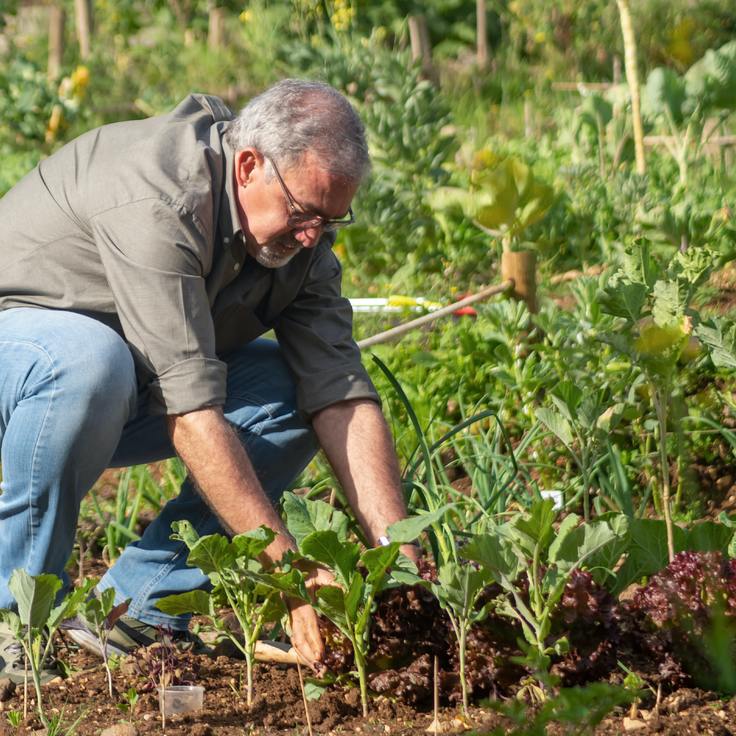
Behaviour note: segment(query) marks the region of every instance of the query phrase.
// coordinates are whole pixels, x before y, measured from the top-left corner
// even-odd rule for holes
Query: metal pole
[[[491,296],[511,290],[515,286],[512,278],[497,285],[491,286],[452,304],[385,331],[357,342],[359,348],[363,349],[398,337],[420,326],[453,313],[459,309],[485,299]]]

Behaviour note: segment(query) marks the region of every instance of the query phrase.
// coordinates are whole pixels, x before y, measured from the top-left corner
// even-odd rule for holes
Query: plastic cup
[[[163,688],[158,687],[160,709],[166,717],[194,712],[202,709],[203,703],[204,687],[191,685],[174,685]]]

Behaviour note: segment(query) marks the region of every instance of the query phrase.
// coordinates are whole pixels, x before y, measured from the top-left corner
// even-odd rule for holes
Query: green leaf
[[[667,545],[666,527],[664,521],[649,519],[629,519],[630,538],[628,552],[625,562],[617,572],[617,578],[612,593],[618,594],[632,583],[640,580],[657,572],[666,566],[669,560]],[[686,534],[680,527],[674,526],[675,550],[683,550],[686,539]]]
[[[317,608],[340,629],[343,633],[349,637],[352,635],[351,628],[346,614],[345,597],[342,590],[334,586],[323,586],[317,590]]]
[[[684,80],[669,68],[655,68],[649,75],[642,96],[642,111],[644,115],[653,118],[661,117],[665,118],[669,115],[673,122],[677,124],[681,123],[683,118],[683,105],[686,95]]]
[[[446,504],[432,512],[419,512],[417,515],[408,517],[389,526],[387,530],[388,535],[392,541],[402,544],[408,543],[413,541],[428,527],[442,520],[450,509],[454,508],[455,504]]]
[[[255,559],[269,546],[276,536],[275,531],[263,525],[255,529],[234,536],[232,540],[232,546],[235,552],[236,558],[243,560],[251,560]]]
[[[333,530],[341,540],[347,539],[349,520],[346,514],[323,501],[306,499],[288,491],[283,497],[283,507],[286,518],[287,529],[294,538],[299,546],[304,538],[313,532],[324,530]]]
[[[473,536],[468,544],[463,547],[461,551],[462,557],[479,563],[493,575],[495,581],[501,583],[501,575],[514,582],[520,572],[520,564],[508,541],[494,532],[486,534]]]
[[[573,441],[573,436],[570,424],[560,413],[548,408],[540,407],[535,412],[536,418],[550,430],[564,444],[569,447]]]
[[[317,681],[312,678],[305,678],[304,689],[304,693],[307,700],[319,700],[329,687],[329,683],[324,684]]]
[[[214,534],[198,538],[190,548],[190,553],[188,557],[188,564],[197,567],[206,575],[211,577],[233,567],[237,556],[235,547],[226,537],[220,534]]]
[[[653,290],[653,302],[652,315],[656,324],[663,327],[664,326],[675,324],[680,324],[685,313],[685,305],[682,299],[677,281],[658,280],[655,284]]]
[[[622,317],[634,322],[639,320],[647,297],[648,289],[644,283],[623,281],[612,277],[605,289],[598,292],[596,299],[600,304],[603,311],[614,316]]]
[[[8,587],[15,598],[18,606],[18,613],[22,623],[33,629],[40,629],[45,626],[49,618],[55,599],[56,595],[62,586],[62,581],[54,575],[50,574],[30,575],[22,568],[17,568],[11,575]]]
[[[313,532],[302,540],[302,552],[313,560],[323,563],[334,571],[339,582],[347,587],[356,571],[356,567],[360,556],[360,547],[354,543],[340,540],[336,532],[329,530]]]
[[[210,595],[206,592],[202,590],[193,590],[183,593],[170,595],[160,599],[156,603],[156,607],[164,613],[174,616],[178,616],[184,614],[193,613],[198,615],[211,616],[215,613],[210,603]]]
[[[628,519],[623,515],[618,515],[609,520],[597,520],[580,525],[569,533],[555,549],[554,558],[552,552],[555,542],[550,548],[550,561],[566,563],[565,567],[569,569],[576,567],[590,570],[596,582],[603,584],[613,575],[613,571],[628,547]]]
[[[730,369],[736,369],[736,325],[720,319],[713,319],[707,323],[702,323],[695,328],[695,336],[708,348],[711,359],[715,366]]]
[[[688,530],[685,545],[685,550],[705,552],[718,551],[728,554],[729,545],[734,535],[733,530],[727,527],[722,524],[707,520],[695,524]]]
[[[366,550],[363,554],[361,560],[368,572],[366,581],[373,589],[375,594],[381,590],[385,581],[388,576],[388,572],[397,560],[399,553],[399,542],[392,542],[388,545]]]

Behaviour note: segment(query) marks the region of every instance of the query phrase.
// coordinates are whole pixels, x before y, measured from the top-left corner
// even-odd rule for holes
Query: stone
[[[137,728],[130,723],[119,723],[102,730],[99,736],[138,736]]]
[[[623,727],[626,732],[634,732],[643,729],[647,728],[647,724],[644,721],[627,717],[624,717],[623,722]]]

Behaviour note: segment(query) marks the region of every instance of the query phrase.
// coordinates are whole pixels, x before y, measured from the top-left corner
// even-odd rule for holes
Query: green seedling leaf
[[[283,498],[283,507],[286,518],[287,529],[294,538],[299,546],[304,538],[315,531],[330,530],[334,531],[340,540],[346,540],[349,526],[349,520],[346,514],[321,500],[314,501],[299,496],[288,491]]]
[[[85,580],[81,586],[72,590],[50,613],[47,625],[50,630],[54,630],[59,627],[62,621],[73,617],[77,612],[82,604],[88,597],[92,589],[97,582],[95,579]]]
[[[256,558],[269,546],[276,536],[275,532],[263,525],[255,529],[239,534],[233,537],[232,542],[236,557],[242,559],[251,560]]]
[[[671,119],[675,124],[680,124],[683,119],[683,106],[686,96],[685,81],[669,68],[655,68],[649,75],[642,96],[642,111],[645,116],[652,118],[662,117]]]
[[[553,523],[555,518],[554,501],[550,499],[535,500],[528,512],[518,515],[514,520],[504,527],[510,537],[514,539],[530,557],[534,557],[534,549],[538,545],[540,549],[546,550],[553,536]]]
[[[220,534],[214,534],[198,538],[190,549],[188,564],[199,568],[204,574],[211,576],[233,567],[237,556],[236,548],[226,537]]]
[[[554,558],[552,552],[555,542],[550,548],[550,560],[564,564],[565,569],[582,568],[590,570],[596,582],[603,584],[611,575],[628,546],[628,520],[622,515],[614,518],[614,522],[608,521],[596,521],[585,523],[570,531],[556,548]]]
[[[446,504],[432,512],[420,513],[417,515],[408,517],[389,526],[387,532],[392,541],[401,544],[413,542],[428,527],[444,519],[449,510],[455,507],[455,504]]]
[[[397,560],[399,553],[399,542],[393,542],[388,545],[366,550],[363,554],[361,560],[368,572],[366,582],[375,589],[379,589],[388,572]]]
[[[43,574],[36,576],[31,576],[21,567],[12,572],[8,587],[15,598],[18,606],[18,614],[23,624],[33,629],[40,629],[45,626],[49,618],[56,596],[62,585],[62,581],[53,574]]]
[[[324,684],[311,678],[305,678],[304,689],[304,693],[307,700],[319,700],[329,687],[329,683]]]
[[[336,532],[329,530],[312,532],[302,540],[302,552],[313,560],[324,564],[336,572],[337,581],[347,586],[355,571],[360,555],[360,547],[355,543],[341,541]]]
[[[519,559],[510,547],[510,544],[496,533],[492,533],[474,536],[470,542],[462,548],[461,553],[463,558],[477,562],[492,574],[494,581],[501,583],[502,576],[513,582],[518,576],[521,570]]]
[[[571,427],[569,421],[560,414],[549,408],[541,407],[536,410],[536,417],[543,424],[554,434],[555,434],[562,443],[569,447],[573,441],[573,436]]]
[[[570,513],[563,519],[558,528],[555,538],[551,544],[548,551],[548,558],[550,562],[557,562],[560,560],[567,560],[569,556],[567,553],[568,549],[571,545],[564,546],[571,534],[576,528],[580,521],[580,517],[574,513]]]
[[[172,534],[171,538],[175,540],[184,542],[190,550],[200,538],[200,536],[189,521],[185,520],[180,520],[172,522],[172,529],[174,533]]]
[[[669,560],[667,545],[666,527],[664,521],[649,519],[629,519],[629,527],[630,533],[628,553],[625,561],[617,572],[616,580],[612,592],[618,594],[632,583],[640,580],[657,572],[666,566]],[[687,534],[679,526],[673,526],[675,551],[684,549]]]
[[[639,320],[647,298],[648,288],[644,283],[622,281],[618,279],[612,278],[604,289],[598,293],[596,299],[600,303],[602,311],[609,314],[627,319],[634,323]]]
[[[728,324],[721,320],[712,319],[707,324],[702,323],[695,328],[695,335],[708,349],[712,361],[715,366],[730,369],[736,369],[736,325]]]
[[[334,586],[323,586],[317,590],[317,604],[319,609],[344,633],[349,636],[350,634],[350,628],[346,613],[345,596],[342,590]]]
[[[202,615],[210,616],[214,614],[211,604],[211,596],[206,592],[202,590],[194,590],[183,593],[170,595],[160,599],[156,603],[156,607],[164,613],[174,616],[191,613]]]

